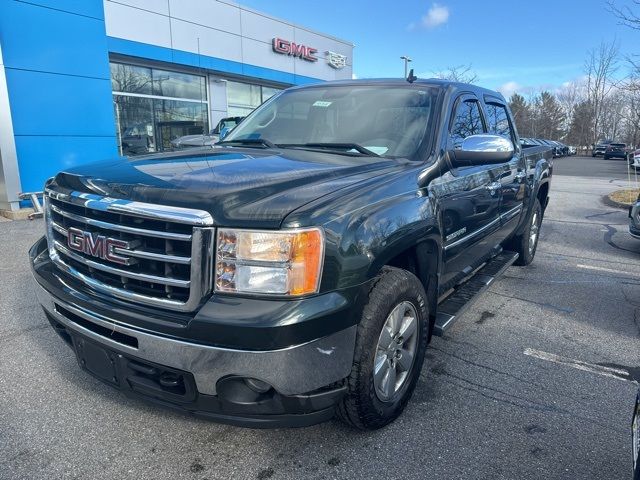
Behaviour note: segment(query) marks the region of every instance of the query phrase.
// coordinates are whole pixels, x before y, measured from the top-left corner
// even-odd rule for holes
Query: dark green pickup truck
[[[414,79],[329,82],[286,90],[263,104],[214,147],[103,162],[61,172],[45,184],[46,235],[29,251],[39,298],[53,329],[72,347],[83,369],[127,394],[220,421],[256,427],[309,425],[335,416],[362,430],[382,427],[400,415],[415,389],[431,335],[442,335],[468,305],[511,264],[527,265],[533,260],[547,203],[552,170],[550,150],[543,147],[522,148],[505,99],[498,93],[466,84]]]

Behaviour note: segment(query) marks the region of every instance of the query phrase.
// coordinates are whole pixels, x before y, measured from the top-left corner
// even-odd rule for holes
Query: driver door
[[[444,233],[444,266],[443,285],[449,285],[467,276],[478,263],[489,255],[494,247],[499,243],[501,184],[497,165],[476,165],[465,167],[454,167],[449,158],[446,163],[446,171],[431,187],[440,204],[442,226]],[[460,97],[455,102],[449,127],[448,151],[459,148],[462,141],[468,136],[487,132],[486,123],[480,103],[474,95],[467,94]]]

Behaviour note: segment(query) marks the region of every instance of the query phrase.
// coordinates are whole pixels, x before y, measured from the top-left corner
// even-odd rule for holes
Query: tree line
[[[602,139],[608,139],[636,146],[640,144],[640,69],[630,61],[622,64],[617,43],[602,43],[600,46],[588,52],[584,69],[584,76],[578,80],[567,84],[555,92],[546,90],[529,94],[528,98],[518,93],[513,94],[508,101],[521,136],[525,137],[542,138],[561,141],[567,144],[586,148]],[[622,72],[623,65],[627,67],[626,72]]]

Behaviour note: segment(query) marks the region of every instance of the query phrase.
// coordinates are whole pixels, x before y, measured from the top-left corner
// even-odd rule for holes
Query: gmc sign
[[[318,61],[318,59],[315,55],[318,51],[317,49],[292,42],[279,38],[273,38],[272,43],[273,51],[277,53],[297,57],[307,61],[314,62]]]

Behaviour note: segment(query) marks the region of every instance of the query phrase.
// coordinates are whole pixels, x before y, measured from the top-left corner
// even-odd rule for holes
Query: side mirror
[[[230,131],[231,130],[227,127],[223,127],[220,131],[219,140],[223,140]]]
[[[486,134],[479,134],[470,136],[466,138],[450,152],[450,157],[454,166],[469,166],[487,164],[503,163],[508,161],[514,156],[514,146],[511,140],[501,136]]]

